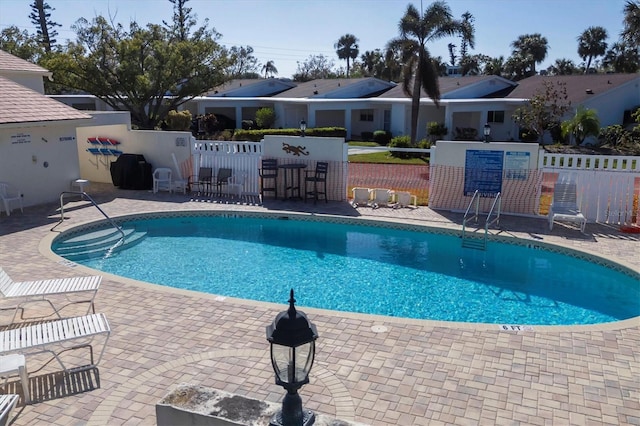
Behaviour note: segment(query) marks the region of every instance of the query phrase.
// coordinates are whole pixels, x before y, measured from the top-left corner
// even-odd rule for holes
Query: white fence
[[[545,154],[540,156],[539,167],[546,173],[558,174],[560,178],[568,178],[576,181],[579,191],[579,201],[582,212],[589,222],[594,222],[614,224],[630,224],[634,218],[639,221],[638,201],[634,204],[634,198],[640,197],[640,156],[612,156]]]
[[[215,171],[220,168],[228,168],[232,169],[234,175],[243,174],[246,176],[243,193],[250,195],[259,195],[259,171],[262,154],[262,144],[259,142],[246,142],[195,140],[192,147],[193,159],[193,172],[197,173],[199,167],[211,167]]]

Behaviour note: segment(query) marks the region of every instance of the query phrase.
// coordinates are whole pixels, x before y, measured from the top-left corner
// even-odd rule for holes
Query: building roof
[[[566,84],[567,95],[569,100],[575,105],[579,105],[586,101],[591,97],[597,96],[635,80],[640,81],[640,74],[594,74],[578,75],[556,76],[543,76],[537,75],[518,81],[516,87],[504,98],[525,99],[530,99],[542,90],[544,90],[543,82],[561,83]],[[640,90],[636,85],[635,90]]]
[[[487,91],[495,90],[495,91],[503,89],[504,84],[513,84],[507,80],[500,77],[483,75],[481,76],[447,77],[439,77],[438,82],[441,98],[446,98],[450,97],[455,98],[455,92],[476,85],[486,82],[498,79],[503,83],[505,83],[494,89],[487,86]],[[380,95],[379,98],[410,98],[404,93],[402,84],[398,84],[397,86]],[[428,96],[421,88],[421,98],[428,98]],[[483,96],[488,96],[490,93],[480,95]]]
[[[371,77],[366,78],[332,79],[318,79],[300,83],[295,87],[277,95],[274,97],[289,98],[318,98],[341,99],[367,98],[377,96],[395,86],[395,84]]]
[[[13,124],[24,124],[32,122],[48,122],[70,120],[89,119],[93,118],[89,115],[23,86],[7,78],[0,76],[0,125]]]
[[[15,56],[7,52],[0,50],[0,71],[24,72],[29,73],[39,73],[43,75],[51,74],[48,70],[37,65]]]
[[[206,93],[205,96],[212,97],[265,97],[272,96],[296,86],[297,85],[288,79],[267,78],[269,79],[234,79],[215,87]]]

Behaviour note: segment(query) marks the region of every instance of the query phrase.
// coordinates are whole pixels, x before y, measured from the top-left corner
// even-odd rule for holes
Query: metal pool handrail
[[[84,198],[85,196],[98,210],[109,222],[121,235],[121,241],[125,239],[125,234],[123,230],[99,207],[92,197],[85,192],[71,191],[65,191],[60,194],[60,208],[61,214],[60,221],[49,230],[52,231],[60,224],[64,221],[64,206],[63,202],[65,195],[80,195]]]

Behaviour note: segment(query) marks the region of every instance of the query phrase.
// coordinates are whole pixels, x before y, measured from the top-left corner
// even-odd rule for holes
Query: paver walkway
[[[598,326],[570,327],[537,327],[532,331],[502,331],[495,325],[447,323],[398,319],[303,309],[318,328],[317,357],[308,384],[300,390],[305,407],[337,418],[375,425],[502,424],[612,424],[640,424],[640,318]],[[179,383],[194,383],[273,402],[281,401],[285,390],[275,385],[264,328],[286,306],[232,299],[139,283],[105,275],[95,306],[110,319],[112,334],[99,369],[99,388],[96,384],[96,372],[83,383],[92,390],[68,394],[59,389],[60,395],[16,409],[15,425],[155,425],[155,403]],[[460,214],[420,209],[354,209],[346,203],[267,202],[265,206],[194,201],[183,195],[115,190],[108,186],[93,185],[89,191],[109,215],[165,210],[301,211],[316,214],[361,215],[380,220],[404,221],[460,229]],[[57,220],[55,205],[27,208],[24,213],[0,217],[0,264],[16,280],[80,275],[89,272],[52,257],[41,243]],[[639,237],[620,233],[615,228],[589,223],[586,235],[558,224],[550,235],[545,219],[502,217],[500,234],[559,244],[613,259],[640,271]],[[82,200],[66,205],[63,229],[100,217],[99,212]],[[52,363],[44,371],[32,374],[32,385],[45,389],[56,368]],[[282,283],[285,289],[296,283]]]

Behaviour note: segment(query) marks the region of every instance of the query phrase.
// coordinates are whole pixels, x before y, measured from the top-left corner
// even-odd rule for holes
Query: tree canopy
[[[92,94],[115,109],[124,109],[131,112],[132,122],[144,129],[153,129],[172,110],[196,96],[223,82],[228,64],[225,50],[216,41],[219,35],[205,26],[199,28],[182,41],[179,35],[159,25],[150,24],[143,28],[133,21],[127,31],[121,25],[111,26],[104,17],[98,16],[91,22],[80,18],[73,27],[77,34],[77,40],[68,44],[64,51],[46,59],[44,65],[53,72],[54,81],[62,87]]]

